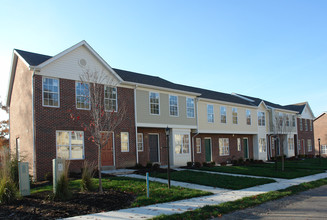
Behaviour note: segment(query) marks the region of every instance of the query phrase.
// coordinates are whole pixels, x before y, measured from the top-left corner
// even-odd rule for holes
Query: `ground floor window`
[[[288,138],[288,149],[290,150],[294,150],[294,139],[292,138]]]
[[[129,133],[127,132],[121,132],[121,152],[129,152]]]
[[[197,153],[201,153],[201,138],[196,138],[196,151]]]
[[[311,139],[309,139],[307,140],[308,152],[311,152],[312,150],[312,143]]]
[[[137,136],[137,143],[138,151],[143,151],[143,133],[138,133]]]
[[[259,152],[262,153],[266,152],[266,139],[264,138],[260,138],[259,141]]]
[[[84,132],[82,131],[56,131],[56,142],[57,154],[57,158],[67,159],[71,160],[76,159],[84,159]]]
[[[240,151],[241,151],[241,139],[239,138],[237,138],[237,150]]]
[[[189,152],[189,135],[187,134],[176,134],[174,135],[175,149],[175,153],[178,154],[188,154]]]
[[[327,154],[327,145],[321,145],[321,154]]]
[[[219,138],[219,155],[222,156],[229,155],[229,139],[227,138]]]

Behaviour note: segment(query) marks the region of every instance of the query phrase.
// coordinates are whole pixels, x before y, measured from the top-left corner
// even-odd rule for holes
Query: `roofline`
[[[202,98],[201,97],[197,99],[200,101],[210,102],[217,103],[223,103],[227,105],[229,105],[233,104],[238,106],[251,108],[256,109],[257,109],[257,106],[253,105],[254,106],[250,105],[242,104],[234,102],[230,102],[219,100],[214,99]]]
[[[49,64],[56,60],[72,51],[81,46],[85,46],[103,65],[111,72],[113,73],[120,83],[124,81],[123,80],[111,67],[93,48],[84,40],[72,46],[56,55],[42,63],[36,66],[30,66],[36,70],[39,70]]]
[[[162,90],[167,91],[171,91],[181,93],[188,94],[194,96],[199,96],[202,94],[200,93],[189,92],[184,90],[171,89],[166,87],[162,87],[150,85],[146,84],[138,83],[127,81],[123,81],[122,84],[132,85],[137,86],[139,86],[152,89]]]
[[[295,111],[286,109],[276,108],[268,105],[266,106],[272,109],[277,109],[277,110],[289,112],[298,114],[298,111]]]
[[[12,54],[12,58],[10,70],[10,74],[8,90],[7,95],[6,106],[9,107],[11,99],[13,83],[16,70],[16,67],[18,58],[21,58],[23,61],[25,65],[27,65],[28,68],[29,66],[25,60],[21,57],[15,49],[14,49]]]
[[[247,98],[239,94],[232,92],[234,93],[230,93],[235,96],[243,99],[250,102],[255,102],[255,101],[249,98]]]
[[[317,117],[313,120],[315,121],[321,117],[325,114],[327,113],[325,112],[322,113]]]

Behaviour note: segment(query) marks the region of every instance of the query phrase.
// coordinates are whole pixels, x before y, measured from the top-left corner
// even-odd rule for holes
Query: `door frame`
[[[156,135],[158,138],[158,162],[151,162],[154,163],[161,163],[160,154],[160,138],[159,140],[160,136],[159,133],[148,133],[149,137],[151,135]],[[150,157],[150,145],[149,147],[149,159]],[[148,142],[149,144],[149,139]]]
[[[249,142],[248,137],[243,137],[242,139],[244,140],[242,141],[246,140],[247,144],[247,157],[243,159],[249,159]],[[245,146],[244,146],[243,147],[243,155],[244,157]],[[241,144],[245,145],[244,144],[244,142]]]
[[[116,165],[116,161],[115,154],[116,156],[115,149],[115,135],[114,131],[102,131],[99,133],[112,133],[113,150],[113,167],[117,166]],[[101,164],[103,168],[102,162],[101,160]]]
[[[205,139],[210,140],[210,150],[211,152],[210,151],[211,159],[210,161],[205,161],[208,162],[209,162],[213,161],[213,157],[212,159],[213,154],[212,153],[213,153],[212,146],[212,138],[210,137],[205,137],[204,140],[207,140]],[[206,160],[206,158],[204,159]]]

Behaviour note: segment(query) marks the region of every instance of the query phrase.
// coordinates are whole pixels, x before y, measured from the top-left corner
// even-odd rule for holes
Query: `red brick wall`
[[[205,138],[211,138],[212,152],[212,157],[215,162],[218,163],[226,162],[228,160],[238,160],[241,156],[244,160],[244,151],[242,138],[248,138],[248,140],[249,158],[253,158],[253,136],[251,135],[240,135],[234,134],[236,135],[222,134],[200,134],[195,137],[196,138],[201,138],[201,153],[196,153],[196,149],[195,150],[194,156],[195,158],[195,162],[201,162],[199,163],[205,162]],[[220,156],[219,153],[219,138],[229,138],[229,150],[230,154],[226,156]],[[237,151],[237,138],[241,138],[241,151]],[[194,144],[196,144],[196,140],[194,138]]]
[[[89,110],[76,110],[75,89],[75,81],[73,80],[60,79],[60,108],[42,107],[42,76],[37,75],[35,78],[35,100],[36,152],[36,159],[37,179],[42,179],[46,173],[52,171],[52,159],[56,158],[56,130],[65,130],[82,131],[81,122],[89,123],[91,120]],[[135,125],[134,102],[134,98],[133,89],[122,88],[118,87],[117,91],[118,97],[118,108],[124,106],[126,107],[126,114],[124,119],[117,129],[115,131],[115,142],[116,168],[136,165],[135,141]],[[85,159],[91,161],[97,161],[97,147],[89,140],[90,134],[89,132],[84,132],[84,145]],[[120,132],[129,132],[129,152],[122,153],[120,147]],[[79,172],[82,166],[83,160],[72,160],[70,166],[72,171]],[[69,109],[76,116],[80,116],[80,121],[73,121],[70,117]]]
[[[143,133],[143,148],[144,148],[143,152],[139,152],[138,154],[139,158],[139,163],[143,165],[144,166],[150,161],[149,148],[149,134],[159,134],[159,139],[160,159],[160,164],[163,165],[167,165],[167,157],[166,138],[165,129],[163,128],[146,128],[138,127],[137,129],[138,133]]]
[[[298,140],[304,140],[305,149],[301,146],[299,153],[301,155],[305,154],[306,155],[314,155],[315,153],[315,146],[314,133],[314,129],[312,126],[312,131],[310,131],[310,123],[312,123],[312,121],[313,120],[297,118],[298,128]],[[312,143],[312,151],[310,152],[308,151],[308,147],[307,140],[310,139],[311,139]],[[306,131],[305,126],[305,120],[307,120],[308,126],[308,131]],[[300,128],[300,120],[302,120],[302,126],[303,128],[301,132]],[[296,146],[299,147],[299,146],[300,145]]]
[[[314,124],[314,130],[315,148],[316,152],[315,150],[316,155],[319,155],[319,147],[318,138],[320,138],[320,145],[327,145],[327,115],[326,113],[322,115],[319,118],[315,119]],[[326,156],[326,154],[322,155],[325,156]]]

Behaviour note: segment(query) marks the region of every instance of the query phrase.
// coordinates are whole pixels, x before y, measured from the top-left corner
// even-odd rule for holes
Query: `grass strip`
[[[226,175],[212,174],[204,172],[188,171],[176,171],[171,173],[171,179],[177,181],[185,182],[214,187],[238,190],[238,189],[242,189],[264,184],[275,182],[275,180],[264,178],[260,178],[242,177]],[[150,176],[161,178],[167,178],[167,173],[158,173],[152,172],[154,173],[150,173]]]
[[[130,207],[135,207],[144,206],[157,203],[161,203],[179,200],[202,196],[210,195],[213,193],[203,191],[172,186],[169,190],[166,184],[155,182],[150,182],[149,186],[150,196],[151,197],[147,198],[146,191],[146,181],[139,179],[124,177],[112,177],[108,178],[102,178],[103,189],[113,189],[128,193],[135,195],[135,199]],[[69,187],[71,191],[75,190],[80,191],[81,181],[80,179],[71,181]],[[46,185],[48,186],[39,187],[31,190],[31,194],[45,191],[52,192],[52,185]],[[98,187],[98,179],[92,179],[94,184]]]
[[[251,207],[273,200],[296,194],[300,192],[319,187],[327,184],[327,178],[322,179],[289,187],[283,190],[273,191],[266,193],[254,196],[248,197],[234,201],[228,202],[213,206],[205,206],[202,208],[197,209],[192,211],[188,211],[180,214],[166,215],[160,215],[152,219],[159,220],[163,220],[167,219],[172,220],[195,219],[207,219],[216,217],[220,217],[224,214],[226,214],[234,211]]]
[[[278,170],[276,171],[273,165],[274,164],[262,164],[264,165],[246,166],[225,166],[205,167],[201,167],[200,170],[204,170],[208,171],[217,172],[229,173],[238,174],[249,175],[267,177],[277,178],[290,179],[297,178],[324,172],[323,170],[316,170],[300,169],[290,168],[286,167],[284,171]]]

